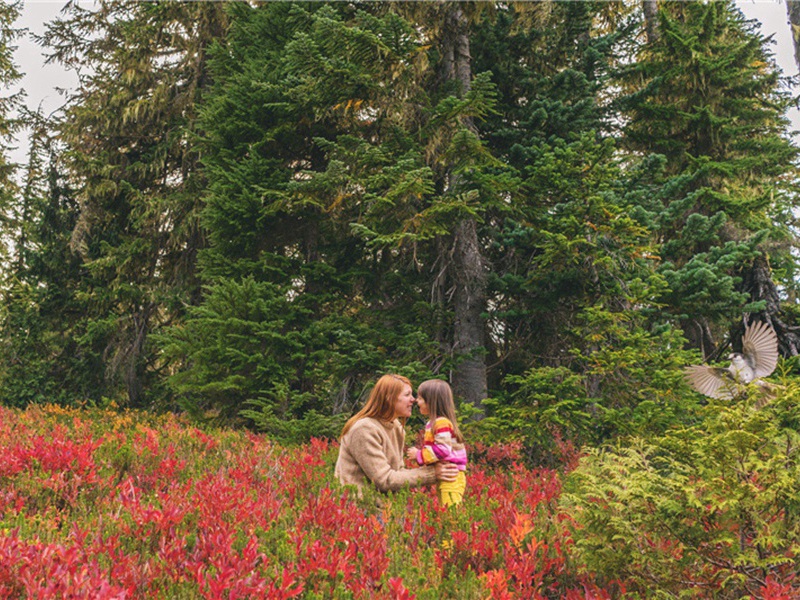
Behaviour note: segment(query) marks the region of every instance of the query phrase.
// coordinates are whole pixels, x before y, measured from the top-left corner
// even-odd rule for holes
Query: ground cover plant
[[[445,512],[431,491],[414,491],[393,495],[379,506],[373,493],[359,499],[333,482],[336,443],[316,440],[299,447],[281,447],[265,437],[237,430],[200,430],[174,415],[154,416],[146,413],[67,409],[49,406],[24,409],[0,408],[0,592],[2,598],[332,598],[608,598],[612,596],[568,561],[570,538],[564,517],[557,512],[563,478],[554,470],[530,470],[517,461],[514,447],[477,448],[464,510]]]
[[[795,459],[794,400],[787,396],[759,413],[750,406],[713,407],[719,414],[700,425],[621,450],[589,451],[580,459],[568,443],[563,445],[564,464],[557,469],[530,468],[521,462],[521,445],[473,445],[469,485],[464,504],[456,511],[441,508],[432,490],[407,491],[388,496],[368,492],[360,498],[333,481],[337,443],[317,439],[300,446],[282,446],[262,435],[231,429],[199,429],[181,416],[129,411],[32,406],[27,409],[0,408],[0,598],[189,599],[197,598],[470,599],[754,598],[769,600],[797,598]],[[719,445],[731,442],[734,451],[723,454]]]

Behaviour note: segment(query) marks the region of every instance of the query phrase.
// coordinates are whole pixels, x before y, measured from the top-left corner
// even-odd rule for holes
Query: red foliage
[[[483,448],[483,457],[471,465],[465,502],[453,510],[439,506],[434,489],[385,498],[383,511],[366,505],[335,484],[332,474],[337,445],[318,440],[297,448],[283,449],[261,436],[232,432],[204,433],[167,416],[160,424],[114,423],[115,414],[105,413],[107,433],[98,434],[104,425],[75,416],[68,425],[58,425],[63,415],[0,410],[0,598],[104,598],[201,597],[208,599],[326,597],[413,599],[423,591],[406,582],[421,581],[422,568],[437,569],[454,579],[471,577],[483,597],[504,600],[557,598],[607,599],[612,596],[566,557],[572,541],[558,508],[562,480],[557,471],[525,468],[516,445]],[[768,579],[761,592],[764,599],[791,598],[793,582]]]
[[[760,590],[762,600],[792,600],[798,598],[798,590],[790,582],[794,580],[793,576],[786,581],[780,582],[773,578],[773,576],[768,576],[765,581],[765,585]]]
[[[391,596],[392,600],[413,600],[417,597],[413,594],[404,586],[401,578],[390,578],[388,583],[391,591]]]

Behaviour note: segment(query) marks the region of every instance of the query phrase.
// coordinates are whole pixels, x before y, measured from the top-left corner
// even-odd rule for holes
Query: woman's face
[[[413,405],[415,400],[413,395],[411,386],[404,384],[403,390],[397,398],[395,404],[395,418],[406,418],[411,417]]]
[[[429,408],[427,402],[422,395],[418,393],[417,398],[417,404],[419,408],[420,413],[426,417],[429,413]]]

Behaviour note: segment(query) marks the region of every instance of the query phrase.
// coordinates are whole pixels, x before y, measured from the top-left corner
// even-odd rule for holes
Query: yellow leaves
[[[431,48],[431,44],[420,46],[416,49],[413,64],[418,74],[424,73],[430,66],[429,51]]]
[[[658,261],[662,260],[660,256],[649,251],[642,251],[634,250],[631,255],[635,258],[641,258],[641,259]]]
[[[334,212],[342,205],[344,200],[348,196],[340,189],[336,194],[332,201],[327,208],[328,213]]]
[[[124,70],[123,70],[120,76],[121,81],[128,85],[134,82],[137,78],[139,74],[139,69],[129,68]]]
[[[127,412],[123,413],[117,413],[114,417],[111,422],[111,432],[124,431],[129,431],[134,424],[133,418],[131,414]]]
[[[350,99],[345,102],[335,104],[332,108],[334,110],[341,110],[346,113],[359,110],[364,102],[364,99]]]
[[[760,60],[751,61],[750,66],[755,69],[762,73],[768,72],[770,65],[764,61]]]

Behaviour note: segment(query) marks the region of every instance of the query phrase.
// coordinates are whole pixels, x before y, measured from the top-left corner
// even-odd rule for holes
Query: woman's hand
[[[457,478],[458,472],[458,468],[455,464],[444,462],[437,462],[434,466],[437,480],[442,481],[453,481]]]
[[[411,447],[406,450],[406,457],[410,460],[416,462],[417,452],[418,452],[417,448],[413,447]]]

